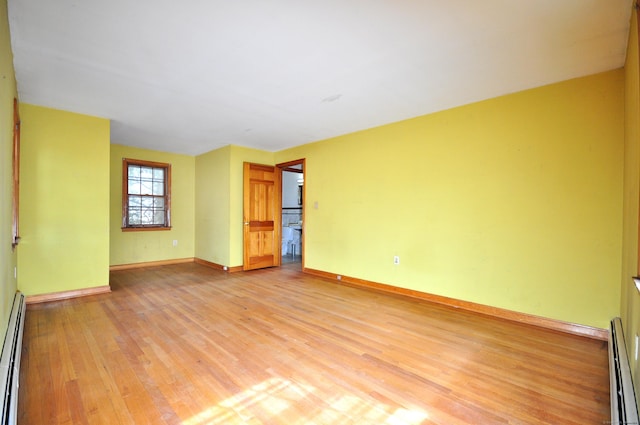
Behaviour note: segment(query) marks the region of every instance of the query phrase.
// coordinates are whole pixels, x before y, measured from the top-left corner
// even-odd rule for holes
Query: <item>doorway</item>
[[[282,230],[281,234],[282,238],[281,247],[281,264],[296,267],[303,267],[304,257],[304,226],[305,174],[305,160],[301,159],[276,165],[282,172],[281,180],[282,184],[281,191],[281,218]]]

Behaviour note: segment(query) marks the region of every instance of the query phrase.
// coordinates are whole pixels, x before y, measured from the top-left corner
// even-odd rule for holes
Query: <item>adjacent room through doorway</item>
[[[281,245],[282,264],[302,263],[303,257],[303,247],[302,240],[304,220],[304,159],[283,164],[277,165],[282,171],[282,236]]]

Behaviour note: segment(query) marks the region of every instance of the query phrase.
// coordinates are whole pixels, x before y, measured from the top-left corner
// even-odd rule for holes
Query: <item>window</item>
[[[123,173],[122,230],[170,230],[170,186],[171,168],[170,164],[123,158]]]

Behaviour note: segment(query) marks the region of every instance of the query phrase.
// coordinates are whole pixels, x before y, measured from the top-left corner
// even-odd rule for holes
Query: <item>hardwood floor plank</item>
[[[162,424],[189,425],[226,424],[601,424],[609,419],[609,389],[607,343],[507,321],[402,296],[335,284],[323,278],[302,274],[296,264],[270,269],[230,274],[194,263],[111,271],[111,293],[28,306],[25,325],[19,401],[19,424]]]

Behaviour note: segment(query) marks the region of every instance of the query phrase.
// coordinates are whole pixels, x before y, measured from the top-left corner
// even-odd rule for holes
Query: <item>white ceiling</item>
[[[10,27],[20,101],[111,119],[112,143],[194,155],[230,144],[274,151],[546,84],[622,67],[624,63],[632,0],[324,0],[320,1],[280,0],[54,0],[9,0]]]

